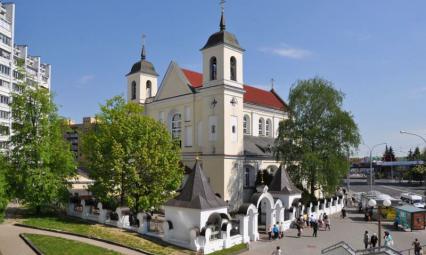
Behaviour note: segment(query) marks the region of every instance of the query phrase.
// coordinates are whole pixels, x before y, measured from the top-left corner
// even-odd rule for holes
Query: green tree
[[[15,197],[20,199],[31,207],[36,209],[38,214],[41,209],[61,202],[68,197],[67,184],[67,178],[71,177],[75,172],[75,166],[73,156],[70,150],[70,145],[63,139],[63,120],[58,116],[56,107],[52,99],[48,90],[39,86],[25,82],[19,82],[20,93],[13,93],[11,106],[12,112],[12,127],[14,131],[10,142],[11,148],[7,157],[10,165],[10,169],[7,176],[11,194]]]
[[[416,147],[413,153],[412,154],[412,160],[420,160],[422,156],[420,151],[419,147]]]
[[[299,184],[306,181],[311,194],[320,188],[329,193],[334,192],[341,181],[342,177],[346,175],[349,168],[348,155],[351,148],[359,146],[360,138],[357,126],[350,113],[342,109],[343,93],[334,89],[331,82],[318,78],[298,81],[290,92],[289,99],[289,119],[280,123],[279,130],[279,135],[275,142],[275,156],[287,166],[289,173],[294,181]]]
[[[97,117],[97,122],[92,130],[83,136],[83,151],[87,159],[90,175],[96,183],[90,188],[96,197],[105,203],[115,202],[121,205],[127,205],[135,212],[142,210],[149,210],[153,207],[158,208],[166,199],[170,198],[173,193],[180,185],[183,175],[183,169],[180,164],[180,150],[176,142],[172,140],[171,136],[163,124],[143,114],[143,107],[134,103],[126,103],[123,98],[117,96],[107,101],[105,105],[101,105],[101,112]]]
[[[0,223],[2,222],[4,215],[5,209],[9,200],[9,198],[6,191],[7,186],[6,177],[6,173],[8,168],[8,164],[4,156],[0,154]]]

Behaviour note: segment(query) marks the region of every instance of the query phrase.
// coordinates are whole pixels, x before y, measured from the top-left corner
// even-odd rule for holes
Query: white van
[[[402,193],[401,196],[401,201],[405,202],[419,208],[425,208],[425,204],[421,196],[413,193]]]

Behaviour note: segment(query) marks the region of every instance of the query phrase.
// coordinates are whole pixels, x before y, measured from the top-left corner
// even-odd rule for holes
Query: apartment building
[[[85,159],[83,154],[81,150],[81,135],[87,132],[93,128],[96,123],[96,118],[94,117],[84,117],[82,123],[76,123],[72,120],[68,120],[66,124],[67,124],[69,128],[64,134],[64,138],[69,142],[71,146],[70,150],[74,153],[74,157],[76,162],[79,167],[83,167],[85,162],[84,161]]]
[[[27,45],[15,45],[15,3],[4,3],[0,2],[0,150],[7,149],[7,142],[10,138],[11,132],[11,112],[10,103],[13,92],[19,92],[17,84],[20,78],[25,79],[29,85],[33,85],[37,84],[49,90],[50,89],[51,66],[42,62],[40,56],[33,56],[29,55],[29,50]],[[18,67],[25,68],[26,73],[25,77],[19,77]]]

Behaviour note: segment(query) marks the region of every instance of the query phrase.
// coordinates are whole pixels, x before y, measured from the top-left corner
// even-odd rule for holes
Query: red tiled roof
[[[244,89],[246,92],[244,95],[244,102],[262,106],[266,107],[270,107],[276,109],[285,110],[287,107],[286,103],[278,96],[274,90],[268,91],[264,90],[248,85],[244,85]],[[193,88],[198,88],[202,87],[203,78],[201,73],[181,68],[182,71],[188,80],[190,84]]]

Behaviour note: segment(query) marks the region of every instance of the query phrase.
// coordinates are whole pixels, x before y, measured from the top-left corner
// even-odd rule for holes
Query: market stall
[[[405,230],[423,230],[425,229],[426,221],[425,222],[426,216],[426,209],[418,208],[414,206],[406,204],[407,205],[403,205],[394,207],[396,211],[397,215],[396,216],[396,221],[399,227],[400,227]]]

